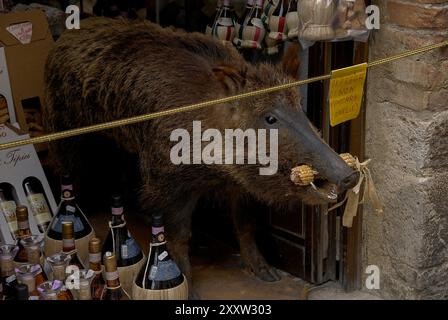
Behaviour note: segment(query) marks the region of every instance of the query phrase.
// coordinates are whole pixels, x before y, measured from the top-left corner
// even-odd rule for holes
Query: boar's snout
[[[354,187],[356,185],[359,178],[359,173],[355,171],[353,171],[347,176],[341,180],[338,184],[339,187],[344,190],[350,189]]]

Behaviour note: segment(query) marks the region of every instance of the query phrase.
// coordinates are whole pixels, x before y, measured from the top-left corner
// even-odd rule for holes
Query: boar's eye
[[[266,122],[270,125],[272,125],[277,122],[277,119],[275,117],[271,116],[266,116],[265,121],[266,119]]]

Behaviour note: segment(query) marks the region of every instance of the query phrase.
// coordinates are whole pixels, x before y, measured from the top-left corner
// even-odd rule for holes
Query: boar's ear
[[[237,67],[230,65],[220,65],[213,68],[212,70],[215,75],[217,79],[225,88],[228,94],[235,94],[239,92],[245,87],[246,81],[247,68],[239,69]]]
[[[299,43],[292,43],[288,48],[284,55],[282,59],[282,67],[285,73],[292,77],[296,79],[298,79],[298,74],[300,65],[299,54],[300,47]]]

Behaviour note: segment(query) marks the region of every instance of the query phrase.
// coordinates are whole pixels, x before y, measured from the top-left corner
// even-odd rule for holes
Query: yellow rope
[[[18,141],[0,144],[0,150],[8,149],[30,144],[36,144],[58,140],[81,135],[128,125],[166,116],[200,109],[210,106],[247,98],[300,86],[311,83],[330,79],[332,75],[323,75],[303,80],[300,80],[288,83],[231,96],[207,101],[162,111],[109,122],[50,134]],[[446,46],[448,46],[448,40],[443,42],[408,51],[403,53],[368,63],[368,68],[380,65],[429,51]]]

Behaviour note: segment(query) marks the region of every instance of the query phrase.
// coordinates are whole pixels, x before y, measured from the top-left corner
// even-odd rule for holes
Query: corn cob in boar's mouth
[[[314,170],[311,166],[305,165],[295,166],[291,171],[290,178],[292,182],[298,185],[303,186],[307,186],[313,183],[318,172]],[[356,159],[349,153],[343,153],[339,155],[352,169],[356,170]]]

